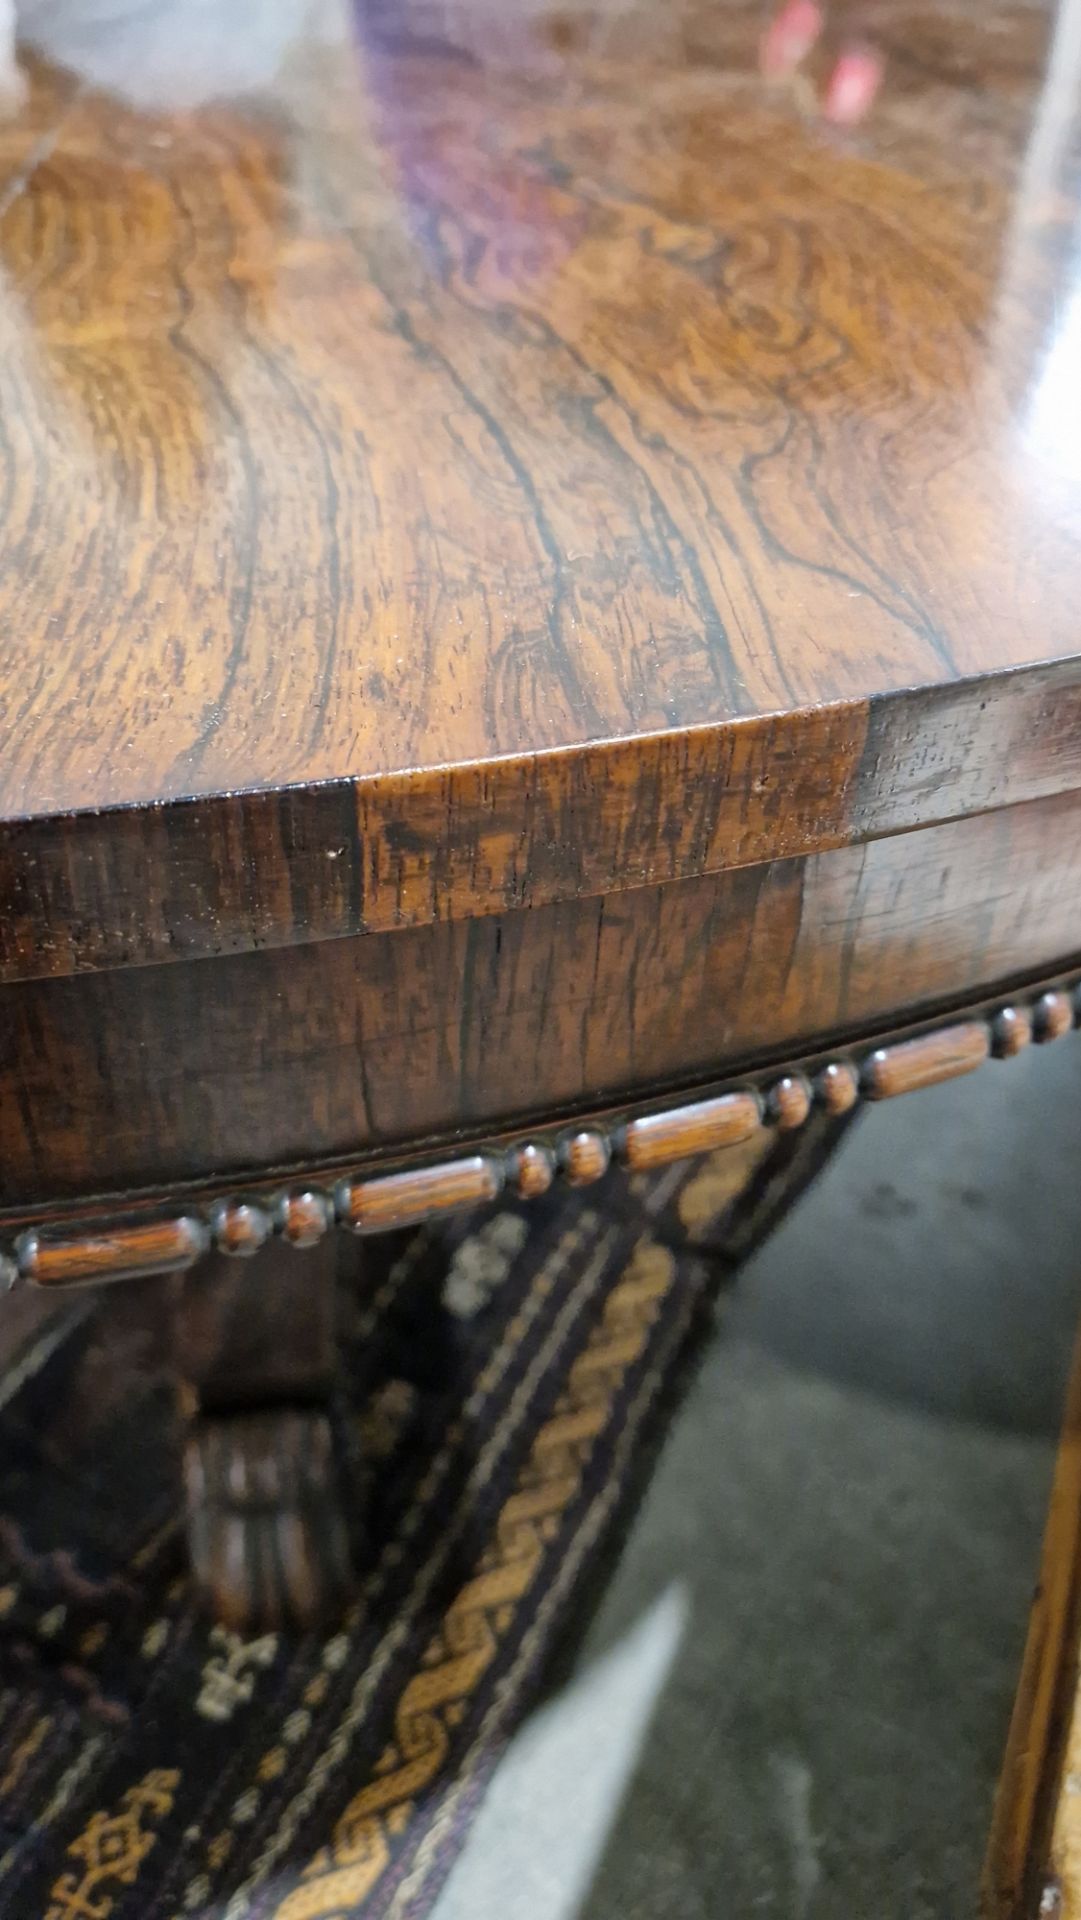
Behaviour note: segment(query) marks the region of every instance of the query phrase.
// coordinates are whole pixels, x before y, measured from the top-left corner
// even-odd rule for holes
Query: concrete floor
[[[717,1337],[673,1427],[625,1550],[563,1688],[530,1718],[507,1751],[477,1825],[436,1909],[437,1920],[839,1920],[970,1920],[1037,1558],[1061,1399],[1081,1298],[1081,1041],[1071,1041],[874,1112],[721,1304]]]

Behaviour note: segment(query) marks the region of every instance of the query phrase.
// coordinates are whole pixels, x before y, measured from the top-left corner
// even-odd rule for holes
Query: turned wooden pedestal
[[[335,1244],[330,1238],[299,1255],[277,1241],[249,1260],[212,1253],[183,1281],[176,1312],[176,1355],[187,1422],[184,1469],[193,1578],[209,1606],[227,1624],[250,1634],[331,1619],[350,1589],[352,1573],[347,1523],[347,1490],[342,1483],[331,1427],[331,1401],[335,1374]]]

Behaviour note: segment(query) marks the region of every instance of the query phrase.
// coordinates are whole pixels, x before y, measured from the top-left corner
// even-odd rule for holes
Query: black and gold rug
[[[30,1328],[0,1387],[0,1914],[20,1920],[333,1920],[420,1915],[431,1905],[509,1732],[535,1692],[543,1661],[611,1538],[651,1430],[708,1299],[707,1267],[663,1230],[680,1204],[690,1225],[712,1216],[726,1180],[707,1169],[520,1209],[512,1206],[460,1226],[371,1245],[363,1284],[347,1288],[344,1331],[350,1399],[338,1412],[356,1466],[368,1572],[350,1613],[330,1637],[242,1639],[201,1619],[188,1605],[178,1513],[178,1448],[161,1287],[119,1289]]]

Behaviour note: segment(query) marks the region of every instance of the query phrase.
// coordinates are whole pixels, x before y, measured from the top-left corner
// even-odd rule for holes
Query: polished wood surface
[[[139,1223],[81,1237],[76,1241],[42,1242],[35,1233],[27,1235],[20,1245],[20,1266],[24,1276],[36,1286],[50,1290],[95,1284],[105,1279],[131,1279],[180,1271],[198,1263],[210,1247],[210,1235],[198,1218],[183,1216],[168,1221]]]
[[[0,1211],[89,1193],[389,1153],[427,1141],[459,1138],[703,1082],[744,1063],[790,1058],[821,1039],[857,1037],[951,1003],[961,1005],[1015,979],[1054,973],[1081,951],[1081,796],[1068,795],[797,861],[777,862],[607,897],[296,948],[18,984],[3,990],[4,1043],[0,1051]]]
[[[464,1157],[428,1160],[423,1154],[389,1172],[310,1168],[302,1191],[270,1174],[253,1183],[258,1199],[236,1200],[204,1186],[168,1195],[151,1191],[77,1203],[60,1223],[54,1201],[45,1235],[9,1219],[0,1246],[0,1278],[6,1291],[25,1283],[52,1291],[86,1282],[123,1281],[142,1271],[165,1273],[192,1265],[196,1249],[235,1266],[261,1254],[254,1271],[271,1279],[290,1249],[311,1249],[341,1224],[359,1235],[374,1234],[489,1205],[508,1189],[524,1199],[539,1198],[559,1176],[570,1187],[592,1186],[619,1162],[636,1175],[697,1155],[737,1152],[757,1140],[764,1156],[772,1139],[791,1140],[809,1130],[818,1137],[844,1126],[860,1102],[920,1092],[994,1059],[1010,1060],[1018,1049],[996,1043],[994,1036],[1032,1018],[1032,1005],[991,1003],[972,1009],[968,1020],[932,1023],[918,1033],[906,1029],[842,1056],[807,1058],[796,1072],[761,1073],[756,1083],[731,1086],[685,1105],[659,1099],[642,1111],[602,1113],[588,1125],[548,1123],[540,1137],[488,1139],[480,1152]],[[1050,1041],[1081,1025],[1081,974],[1049,991],[1070,1008],[1071,1024],[1045,1036]],[[155,1234],[160,1257],[150,1269],[133,1265],[133,1251]],[[252,1304],[260,1300],[260,1278],[248,1292]],[[290,1223],[299,1215],[305,1234],[290,1233]],[[1036,1004],[1048,997],[1037,986],[1029,997]],[[180,1198],[190,1211],[177,1217]],[[132,1224],[136,1213],[148,1224]]]
[[[578,1187],[588,1185],[603,1177],[609,1166],[611,1157],[611,1145],[605,1131],[589,1128],[575,1132],[564,1144],[561,1156],[563,1171],[569,1184]]]
[[[771,1114],[779,1130],[783,1132],[803,1127],[810,1115],[813,1097],[812,1088],[803,1074],[784,1075],[773,1088],[770,1096]]]
[[[491,913],[801,854],[1081,785],[1076,438],[1063,431],[1076,381],[1074,136],[1068,47],[1051,55],[1051,17],[1020,3],[926,11],[877,0],[852,15],[886,55],[885,86],[868,123],[842,136],[757,73],[760,5],[366,2],[298,37],[269,102],[191,105],[190,48],[177,32],[175,115],[160,76],[154,111],[139,111],[39,62],[26,111],[0,130],[0,678],[6,722],[0,766],[0,950],[8,979],[251,948]],[[51,48],[108,78],[108,40],[98,50]]]
[[[528,1142],[515,1151],[512,1157],[511,1176],[514,1190],[523,1198],[538,1198],[550,1190],[556,1176],[557,1166],[556,1156],[550,1148]]]
[[[1081,949],[1081,654],[1074,652],[1078,528],[1070,435],[1054,432],[1081,349],[1069,322],[1076,208],[1073,51],[1039,11],[1007,4],[919,17],[898,0],[877,0],[857,17],[887,58],[873,115],[843,136],[757,72],[758,6],[517,6],[332,10],[300,27],[268,101],[169,103],[169,77],[120,76],[141,107],[100,91],[110,45],[33,68],[28,108],[0,130],[0,296],[0,681],[7,723],[0,763],[0,1209],[393,1154],[704,1084],[733,1066],[783,1058],[1063,968]],[[175,83],[191,80],[182,0],[174,0]],[[280,1224],[237,1213],[229,1230],[251,1247]],[[1040,1040],[1070,1009],[1045,1008],[1027,1030]],[[318,1209],[284,1230],[318,1239]]]
[[[1033,1011],[1033,1038],[1038,1042],[1044,1042],[1058,1038],[1070,1029],[1073,1023],[1073,1011],[1069,997],[1057,991],[1050,991],[1039,998]]]
[[[1029,1626],[999,1784],[981,1886],[980,1920],[1078,1920],[1081,1915],[1081,1821],[1077,1813],[1081,1760],[1081,1340],[1075,1350]]]
[[[968,1021],[944,1028],[896,1047],[876,1050],[865,1065],[862,1083],[867,1097],[875,1100],[891,1098],[967,1074],[983,1064],[991,1053],[991,1033],[984,1022]]]
[[[477,1155],[438,1166],[364,1181],[346,1182],[339,1194],[338,1215],[357,1233],[380,1232],[417,1224],[431,1215],[479,1206],[497,1198],[503,1186],[503,1170],[493,1157]]]
[[[1031,1044],[1033,1036],[1033,1020],[1030,1011],[1024,1007],[1005,1007],[997,1016],[992,1027],[992,1045],[997,1057],[1006,1058],[1014,1057]]]
[[[0,132],[0,1281],[57,1287],[210,1261],[192,1283],[251,1306],[254,1374],[304,1306],[281,1264],[326,1263],[334,1223],[373,1233],[497,1197],[598,1181],[620,1154],[639,1168],[769,1126],[795,1169],[869,1096],[910,1090],[1071,1029],[1081,944],[1081,662],[1077,128],[1081,34],[1019,0],[923,13],[906,0],[835,5],[829,33],[868,35],[885,72],[875,111],[856,128],[825,124],[808,89],[762,78],[759,1],[279,0],[238,21],[228,60],[206,63],[198,15],[228,42],[232,11],[163,3],[136,11],[145,52],[96,9],[25,9],[39,42],[26,106]],[[197,1415],[186,1457],[193,1564],[219,1610],[242,1626],[313,1615],[349,1572],[323,1386],[313,1405],[221,1405]],[[228,1376],[235,1331],[226,1313],[209,1344]]]
[[[753,1093],[740,1092],[637,1118],[626,1127],[624,1154],[632,1171],[647,1170],[697,1153],[743,1142],[762,1126],[761,1102]],[[781,1082],[780,1101],[789,1105],[790,1077]],[[809,1099],[803,1117],[809,1113]]]
[[[829,1062],[816,1078],[816,1092],[824,1108],[832,1115],[838,1119],[850,1112],[856,1105],[860,1096],[859,1076],[850,1062]]]

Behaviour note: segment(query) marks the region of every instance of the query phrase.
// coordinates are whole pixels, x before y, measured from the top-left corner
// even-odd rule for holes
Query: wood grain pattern
[[[1074,1356],[1030,1622],[999,1783],[981,1885],[980,1920],[1076,1920],[1081,1910],[1081,1828],[1076,1816],[1077,1792],[1061,1792],[1069,1744],[1075,1740],[1081,1762],[1081,1706],[1078,1695],[1081,1636],[1081,1341]]]
[[[1078,1920],[1081,1915],[1081,1809],[1078,1804],[1081,1793],[1081,1714],[1075,1694],[1067,1732],[1051,1835],[1050,1856],[1039,1892],[1039,1904],[1032,1909],[1038,1920]]]
[[[881,1100],[928,1087],[973,1071],[987,1059],[991,1050],[990,1034],[984,1021],[970,1021],[941,1029],[900,1045],[878,1050],[871,1055],[863,1069],[863,1088],[868,1099]]]
[[[859,1038],[950,1004],[963,1005],[1011,980],[1058,973],[1081,948],[1081,797],[1068,795],[797,861],[773,863],[600,899],[280,951],[28,983],[4,989],[0,1082],[0,1210],[199,1177],[229,1177],[394,1154],[420,1144],[460,1152],[457,1142],[698,1085],[745,1066],[796,1058],[828,1039]]]
[[[759,1099],[752,1093],[740,1092],[641,1117],[629,1123],[625,1133],[624,1154],[631,1171],[646,1171],[692,1154],[739,1143],[749,1138],[763,1124]],[[804,1115],[811,1109],[808,1099]]]
[[[570,1187],[588,1186],[603,1178],[616,1155],[632,1172],[644,1172],[692,1155],[743,1146],[772,1127],[783,1140],[809,1130],[817,1139],[834,1138],[854,1114],[861,1092],[870,1100],[916,1091],[975,1068],[990,1057],[1009,1059],[1012,1051],[991,1045],[991,1034],[1004,1029],[1009,1036],[1033,1018],[1031,1008],[1023,1003],[1005,1008],[984,1007],[966,1023],[944,1023],[908,1037],[900,1035],[868,1050],[860,1066],[850,1058],[809,1060],[801,1070],[675,1106],[659,1103],[642,1114],[607,1113],[590,1126],[569,1127],[544,1140],[488,1142],[485,1151],[470,1157],[410,1166],[385,1174],[347,1173],[336,1181],[332,1195],[315,1185],[275,1193],[268,1180],[259,1202],[203,1199],[204,1213],[157,1223],[164,1247],[172,1244],[176,1257],[159,1263],[161,1273],[189,1264],[189,1237],[193,1230],[205,1249],[213,1238],[218,1260],[259,1252],[273,1226],[283,1238],[272,1250],[277,1264],[290,1248],[307,1248],[324,1239],[329,1225],[340,1222],[363,1234],[389,1230],[488,1203],[510,1182],[521,1198],[535,1198],[548,1191],[558,1173]],[[90,1262],[99,1281],[130,1278],[122,1260],[113,1271],[101,1264],[100,1248],[109,1244],[111,1230],[89,1222],[82,1232],[61,1241],[54,1222],[49,1248],[56,1270],[50,1285],[61,1286],[65,1270],[81,1281]],[[39,1234],[26,1233],[13,1243],[18,1260],[0,1250],[10,1283],[36,1278]],[[1033,996],[1037,1006],[1051,997],[1073,1003],[1081,992],[1079,983]],[[804,1153],[793,1145],[791,1153],[771,1153],[777,1175]],[[149,1208],[165,1208],[164,1196],[144,1196]],[[123,1246],[128,1229],[120,1228],[111,1242]],[[273,1273],[263,1253],[257,1270]]]
[[[504,1177],[500,1163],[491,1156],[476,1155],[437,1166],[413,1169],[397,1174],[345,1182],[337,1192],[337,1212],[340,1219],[358,1233],[374,1233],[417,1224],[431,1216],[475,1207],[499,1197]]]
[[[221,1252],[238,1257],[251,1257],[265,1244],[273,1229],[273,1221],[265,1209],[247,1202],[235,1202],[224,1207],[214,1216],[213,1227],[215,1245]]]
[[[183,1217],[142,1223],[52,1243],[32,1232],[19,1242],[18,1263],[21,1276],[39,1288],[58,1289],[91,1284],[104,1280],[128,1279],[180,1271],[194,1265],[206,1252],[210,1240],[205,1224],[196,1217]]]
[[[562,1144],[561,1158],[564,1174],[569,1185],[577,1187],[589,1185],[603,1177],[610,1163],[612,1148],[605,1132],[593,1129],[585,1129],[575,1133]]]
[[[907,0],[867,0],[859,20],[887,55],[877,117],[839,140],[756,75],[759,4],[522,1],[361,0],[294,47],[269,102],[139,112],[39,63],[25,115],[0,126],[0,1209],[23,1275],[46,1286],[180,1266],[207,1248],[300,1260],[337,1217],[363,1234],[560,1178],[599,1179],[616,1144],[651,1161],[761,1108],[794,1144],[854,1107],[853,1062],[873,1033],[994,995],[973,1026],[888,1042],[863,1071],[877,1098],[955,1073],[1023,1042],[1015,987],[1049,980],[1046,1000],[1020,995],[1034,1039],[1065,1033],[1076,1012],[1064,985],[1081,945],[1081,676],[1076,448],[1062,430],[1076,389],[1079,222],[1069,98],[1044,18],[1019,0],[927,18]],[[207,1588],[244,1617],[304,1606],[344,1558],[326,1421],[315,1409],[297,1421],[193,1433],[188,1459],[194,1558]],[[180,1196],[168,1220],[131,1221],[169,1187]]]
[[[1081,666],[1072,661],[928,692],[885,696],[870,721],[859,702],[586,748],[353,782],[90,813],[0,823],[0,982],[257,950],[542,906],[819,851],[1081,787]]]
[[[333,1207],[326,1195],[306,1188],[302,1190],[289,1192],[283,1197],[275,1216],[276,1224],[287,1242],[298,1247],[314,1246],[323,1239],[333,1224]]]
[[[524,1198],[538,1198],[550,1189],[556,1176],[557,1160],[551,1148],[529,1142],[517,1149],[511,1157],[511,1175],[517,1192]]]
[[[1012,0],[930,21],[906,0],[868,0],[859,24],[887,49],[887,81],[873,122],[839,142],[756,76],[760,6],[615,5],[613,0],[440,10],[436,33],[420,0],[369,1],[295,55],[270,113],[217,104],[175,117],[134,112],[39,66],[27,114],[0,129],[0,679],[8,722],[0,764],[0,961],[5,980],[214,955],[512,911],[807,854],[1081,786],[1075,489],[1048,439],[1076,350],[1067,331],[1078,253],[1066,148],[1044,138],[1047,21]]]
[[[813,1094],[805,1075],[785,1075],[770,1091],[770,1113],[781,1132],[803,1127],[810,1114]]]

